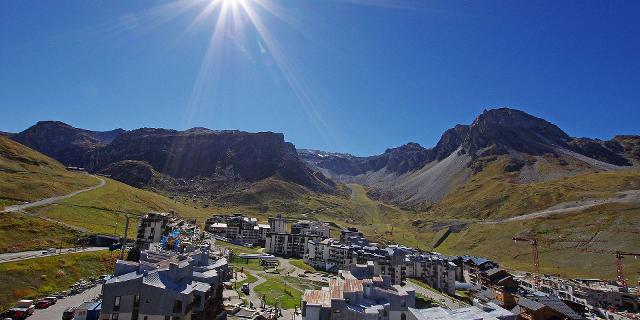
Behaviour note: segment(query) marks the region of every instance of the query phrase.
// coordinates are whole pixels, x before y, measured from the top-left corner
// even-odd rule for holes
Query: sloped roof
[[[518,299],[518,305],[519,305],[527,309],[536,311],[541,309],[545,307],[545,305],[530,299],[524,297],[520,297],[520,299]]]
[[[311,304],[320,305],[323,307],[330,308],[331,306],[331,301],[332,297],[330,291],[318,290],[305,290],[304,294],[303,299],[307,304]]]
[[[582,319],[582,317],[574,311],[566,304],[563,301],[556,297],[548,296],[540,296],[542,297],[537,297],[538,303],[541,303],[571,319]]]

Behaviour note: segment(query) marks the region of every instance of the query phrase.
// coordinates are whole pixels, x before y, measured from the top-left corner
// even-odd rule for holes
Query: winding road
[[[35,207],[45,206],[59,201],[65,199],[78,195],[78,194],[94,190],[103,187],[106,183],[106,181],[100,177],[94,175],[90,175],[93,177],[101,181],[97,185],[80,190],[75,191],[71,193],[65,195],[47,198],[23,204],[18,205],[8,206],[4,208],[4,212],[16,212]]]

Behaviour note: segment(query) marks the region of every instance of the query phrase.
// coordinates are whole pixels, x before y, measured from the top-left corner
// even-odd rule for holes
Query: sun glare
[[[286,6],[275,0],[175,0],[153,8],[138,16],[135,20],[139,25],[146,25],[150,28],[155,28],[167,22],[191,14],[195,15],[184,32],[201,31],[210,32],[209,42],[205,52],[186,108],[183,126],[187,126],[195,119],[215,106],[216,87],[221,81],[221,66],[228,62],[222,60],[231,57],[245,57],[247,62],[277,68],[310,120],[327,140],[337,141],[318,110],[315,96],[303,75],[286,55],[272,22],[278,20],[304,34],[304,30],[299,27],[295,15],[288,10]],[[404,0],[334,0],[358,5],[389,6],[408,2]],[[235,50],[241,54],[224,54],[228,50]],[[277,18],[265,22],[266,15]],[[417,0],[408,0],[410,4]]]

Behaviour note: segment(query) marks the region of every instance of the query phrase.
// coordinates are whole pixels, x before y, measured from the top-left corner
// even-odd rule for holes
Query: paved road
[[[8,253],[0,254],[0,263],[38,258],[57,255],[60,254],[65,254],[85,252],[98,251],[108,249],[105,247],[87,247],[85,248],[66,248],[61,250],[57,249],[55,253],[51,253],[43,254],[44,250],[28,251],[12,253]]]
[[[82,293],[61,299],[54,305],[46,309],[37,309],[32,316],[27,319],[32,320],[54,320],[61,319],[64,310],[70,307],[76,307],[80,306],[83,302],[87,302],[92,300],[98,296],[101,292],[102,285],[98,285]]]
[[[32,202],[24,204],[9,206],[4,208],[4,212],[15,212],[27,209],[29,208],[43,206],[51,204],[61,200],[69,198],[81,193],[91,191],[103,187],[107,181],[97,176],[93,175],[92,176],[100,181],[97,185],[70,193],[69,194],[55,197],[47,198]]]
[[[431,299],[438,301],[439,303],[443,303],[450,309],[455,309],[468,306],[464,303],[449,296],[435,291],[424,288],[421,286],[411,283],[417,280],[410,280],[407,285],[408,286],[415,288],[416,292],[421,294]]]

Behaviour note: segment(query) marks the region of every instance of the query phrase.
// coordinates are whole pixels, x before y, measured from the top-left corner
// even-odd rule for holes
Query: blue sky
[[[202,14],[210,1],[62,1],[0,0],[0,131],[20,131],[40,120],[60,120],[81,128],[104,130],[116,128],[161,127],[183,129],[198,126],[220,129],[281,132],[298,147],[371,155],[410,141],[433,147],[444,130],[458,123],[470,123],[485,108],[510,106],[554,122],[571,135],[608,139],[617,134],[638,134],[640,115],[640,41],[640,1],[431,1],[373,0],[221,0],[228,9],[237,5],[238,26],[217,24],[222,4],[212,8],[211,15]],[[217,41],[211,41],[214,30],[219,30]],[[245,5],[253,12],[252,17],[243,9]]]

